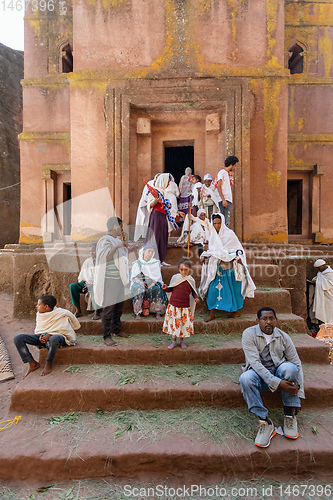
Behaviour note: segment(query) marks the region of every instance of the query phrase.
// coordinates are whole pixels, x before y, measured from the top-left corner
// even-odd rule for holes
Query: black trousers
[[[104,300],[103,302],[104,306],[102,312],[101,318],[103,329],[103,338],[111,337],[111,333],[118,334],[121,330],[121,319],[124,301],[124,287],[121,279],[106,278],[104,286]]]

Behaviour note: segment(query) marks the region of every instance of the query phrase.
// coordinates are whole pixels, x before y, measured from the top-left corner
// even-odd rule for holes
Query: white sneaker
[[[170,266],[172,265],[165,262],[162,262],[161,266]]]
[[[287,438],[292,439],[297,439],[299,436],[297,422],[296,416],[289,416],[285,415],[284,418],[284,426],[283,428],[284,434]]]
[[[259,427],[255,441],[255,445],[259,447],[263,447],[264,448],[269,446],[271,440],[275,435],[276,434],[275,427],[271,420],[267,421],[260,420],[259,423]]]

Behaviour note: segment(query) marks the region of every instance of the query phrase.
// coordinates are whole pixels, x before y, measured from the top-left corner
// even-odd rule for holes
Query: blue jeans
[[[243,396],[248,406],[248,410],[256,415],[261,419],[265,419],[268,415],[268,411],[264,406],[261,398],[260,391],[265,391],[269,390],[267,385],[252,368],[242,374],[239,380]],[[299,385],[298,376],[298,369],[296,365],[290,362],[284,362],[277,368],[273,368],[270,372],[274,375],[282,380],[287,380],[293,382],[297,385]],[[283,404],[290,407],[301,407],[300,398],[297,396],[293,396],[284,391],[281,391]]]
[[[23,363],[28,363],[34,359],[29,350],[27,345],[33,345],[39,348],[47,348],[49,352],[46,358],[46,362],[53,362],[56,353],[59,347],[66,345],[65,339],[62,335],[56,334],[52,334],[49,340],[46,345],[39,340],[40,334],[18,334],[13,339],[16,347],[22,359]]]
[[[225,219],[225,224],[228,228],[230,223],[231,207],[232,203],[228,201],[227,202],[227,207],[223,207],[223,204],[221,200],[219,203],[219,207],[220,213],[224,215]]]

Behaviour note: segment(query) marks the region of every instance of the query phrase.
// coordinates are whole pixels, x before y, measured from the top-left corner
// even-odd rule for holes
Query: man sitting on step
[[[242,342],[246,363],[243,369],[243,373],[239,379],[243,396],[248,406],[249,411],[259,417],[259,429],[254,443],[260,447],[268,447],[271,439],[276,433],[273,422],[268,417],[268,411],[264,406],[259,392],[269,390],[274,392],[280,387],[284,406],[284,424],[283,431],[286,438],[297,439],[298,435],[296,415],[301,407],[300,398],[305,398],[304,391],[302,365],[294,345],[289,335],[276,327],[277,323],[276,313],[272,308],[264,307],[257,312],[257,325],[247,328],[243,333]]]
[[[24,378],[32,372],[38,369],[40,365],[33,357],[28,349],[27,345],[32,345],[41,348],[47,348],[49,352],[46,358],[45,366],[40,376],[48,375],[52,371],[53,361],[58,348],[67,345],[74,345],[76,341],[76,335],[74,330],[79,329],[81,325],[75,316],[68,310],[56,307],[57,299],[51,295],[44,295],[39,298],[37,305],[36,326],[34,334],[19,334],[14,337],[14,342],[23,362],[29,364],[29,368]]]
[[[96,320],[100,319],[101,311],[95,303],[93,293],[93,281],[95,268],[96,254],[96,245],[95,243],[90,246],[89,254],[91,255],[83,262],[78,278],[78,282],[70,283],[69,286],[70,294],[73,305],[75,308],[74,316],[79,318],[82,314],[80,303],[80,294],[84,294],[89,293],[89,300],[87,309],[89,310],[93,309],[95,311],[94,315],[92,319]]]

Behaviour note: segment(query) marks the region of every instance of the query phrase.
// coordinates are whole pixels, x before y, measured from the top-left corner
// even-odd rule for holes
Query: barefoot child
[[[169,287],[165,284],[161,287],[167,292],[171,292],[169,303],[165,316],[163,327],[163,332],[172,336],[173,342],[167,347],[172,350],[177,344],[177,339],[180,339],[180,345],[183,349],[187,347],[183,341],[184,337],[188,337],[194,333],[193,328],[193,317],[195,306],[199,301],[195,286],[195,281],[193,277],[189,275],[191,266],[191,262],[185,258],[181,258],[178,264],[179,273],[172,276]]]
[[[35,334],[19,334],[14,337],[14,342],[24,364],[29,362],[29,368],[24,378],[30,373],[38,369],[40,365],[32,356],[28,349],[27,345],[33,345],[42,348],[47,348],[49,352],[46,358],[45,366],[40,376],[48,375],[52,370],[53,360],[58,348],[62,346],[75,344],[76,338],[75,330],[80,329],[80,323],[72,313],[68,310],[56,307],[56,298],[51,295],[45,295],[39,298],[36,308],[37,310]]]

